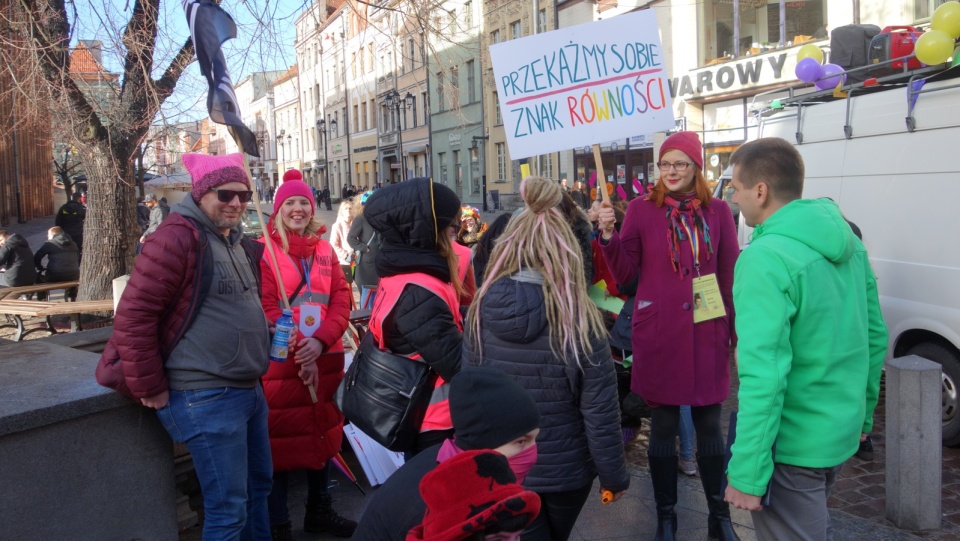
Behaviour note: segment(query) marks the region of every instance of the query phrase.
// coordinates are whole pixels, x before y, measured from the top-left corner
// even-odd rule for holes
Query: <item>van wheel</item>
[[[942,441],[945,446],[954,447],[960,446],[960,359],[953,353],[942,345],[931,342],[925,342],[912,347],[906,355],[916,355],[938,363],[942,368]]]

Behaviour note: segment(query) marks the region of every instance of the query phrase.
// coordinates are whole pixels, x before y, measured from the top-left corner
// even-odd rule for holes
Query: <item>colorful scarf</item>
[[[700,200],[696,198],[696,192],[692,191],[683,194],[667,195],[664,199],[666,206],[666,217],[670,223],[667,232],[667,241],[672,267],[682,281],[683,276],[680,264],[680,242],[685,241],[691,242],[688,233],[702,239],[707,248],[706,253],[706,261],[710,260],[713,249],[709,227],[704,218]],[[694,265],[699,266],[699,251]]]

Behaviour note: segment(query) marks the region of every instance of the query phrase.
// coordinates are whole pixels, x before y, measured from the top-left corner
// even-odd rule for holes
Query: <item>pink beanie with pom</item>
[[[311,214],[315,213],[316,203],[312,189],[301,180],[295,179],[288,179],[283,182],[277,190],[274,199],[274,203],[273,210],[275,215],[278,212],[284,201],[290,197],[295,196],[302,196],[310,200],[311,204]]]
[[[197,202],[210,190],[231,182],[238,182],[244,184],[249,190],[250,186],[249,179],[244,169],[244,159],[243,154],[237,153],[221,156],[213,156],[201,154],[192,154],[188,153],[182,155],[182,160],[193,181],[192,194],[193,199]]]

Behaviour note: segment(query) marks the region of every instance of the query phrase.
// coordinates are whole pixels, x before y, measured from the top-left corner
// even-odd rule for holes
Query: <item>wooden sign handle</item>
[[[600,148],[600,144],[594,144],[592,148],[596,164],[597,178],[597,189],[601,194],[602,202],[611,204],[610,195],[607,190],[607,183],[605,173],[603,168]]]

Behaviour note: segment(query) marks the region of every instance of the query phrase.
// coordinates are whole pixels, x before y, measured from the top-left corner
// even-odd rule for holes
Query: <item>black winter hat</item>
[[[449,406],[457,445],[462,450],[494,449],[526,434],[540,426],[540,412],[531,394],[508,375],[499,370],[479,367],[469,367],[462,370],[450,382]]]

